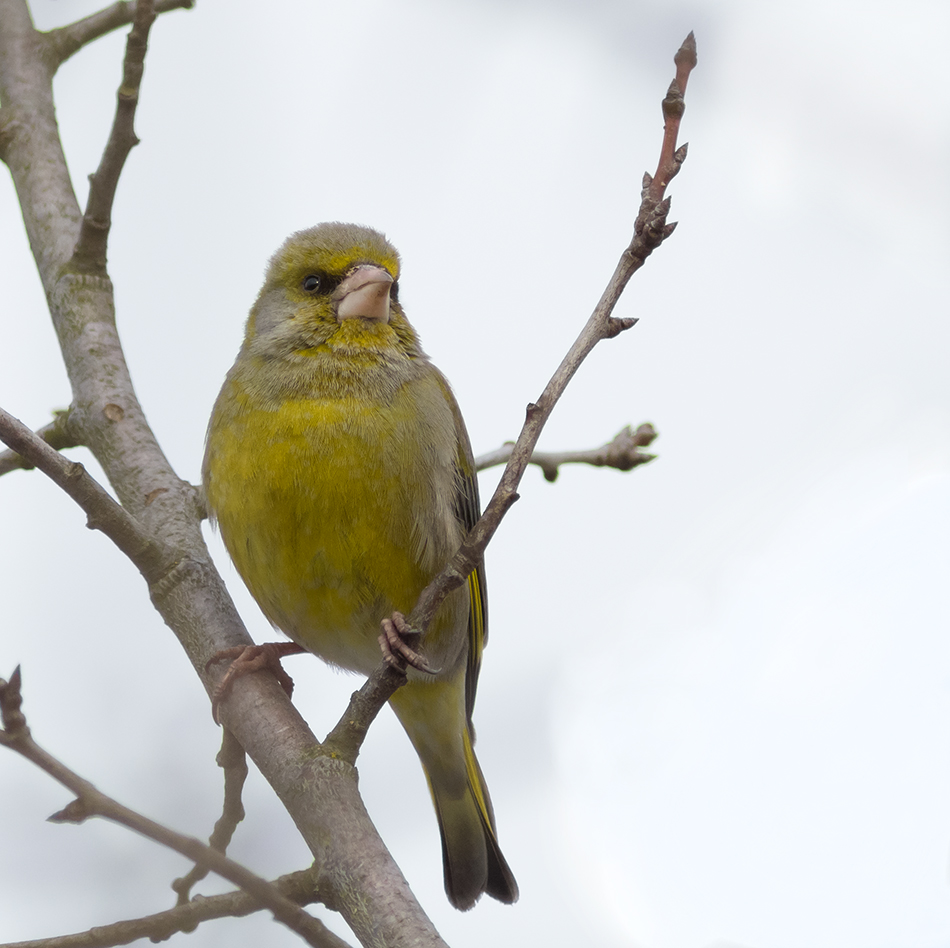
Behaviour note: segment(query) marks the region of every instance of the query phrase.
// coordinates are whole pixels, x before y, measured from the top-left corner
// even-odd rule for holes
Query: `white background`
[[[595,351],[570,388],[541,442],[550,449],[597,446],[628,422],[657,425],[659,460],[630,474],[577,467],[549,486],[534,469],[488,556],[492,630],[476,712],[480,757],[492,790],[503,846],[522,888],[516,907],[485,901],[463,916],[444,900],[437,830],[416,758],[388,711],[375,726],[359,762],[369,810],[435,924],[455,948],[488,944],[665,948],[943,948],[950,945],[950,372],[948,366],[950,75],[945,48],[950,12],[944,0],[673,0],[204,2],[160,18],[153,28],[133,151],[118,191],[110,255],[121,332],[141,402],[180,475],[197,481],[207,417],[269,257],[288,233],[323,220],[351,220],[383,228],[404,255],[403,300],[432,357],[452,380],[478,453],[510,438],[591,309],[631,233],[642,171],[655,168],[673,53],[691,28],[700,46],[683,127],[690,158],[671,188],[677,233],[631,282],[617,314],[640,316],[639,326]],[[0,676],[22,663],[26,708],[36,739],[109,793],[179,830],[206,837],[219,810],[218,739],[203,691],[133,569],[42,474],[17,472],[0,480]],[[181,859],[106,823],[54,827],[43,819],[68,801],[66,793],[13,754],[0,754],[0,939],[49,936],[169,907],[168,882],[187,868]],[[71,398],[10,185],[0,185],[3,327],[0,404],[37,428]],[[55,85],[62,135],[81,201],[110,127],[125,30],[83,51],[61,69]],[[266,876],[305,867],[309,856],[271,792],[255,774],[232,854]],[[319,734],[329,729],[357,681],[303,657],[287,663],[298,684],[297,703]],[[299,943],[263,913],[250,920],[204,924],[188,946]],[[257,640],[273,636],[214,540],[215,555]],[[39,27],[66,23],[96,7],[76,0],[35,0]]]

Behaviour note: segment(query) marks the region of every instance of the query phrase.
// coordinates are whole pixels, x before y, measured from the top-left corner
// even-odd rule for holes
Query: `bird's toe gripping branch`
[[[220,682],[216,686],[212,694],[212,711],[215,722],[219,723],[218,710],[221,703],[229,694],[234,683],[237,679],[253,672],[268,670],[274,675],[288,697],[292,696],[294,685],[293,680],[281,665],[281,659],[290,655],[303,653],[307,650],[293,642],[278,642],[259,645],[233,647],[216,652],[205,665],[206,672],[212,665],[227,661],[231,663]]]
[[[384,618],[381,622],[381,632],[378,639],[384,660],[399,671],[405,671],[407,665],[425,673],[435,675],[440,669],[433,668],[423,656],[408,644],[408,639],[419,640],[422,634],[412,628],[401,613],[395,611],[390,618]]]

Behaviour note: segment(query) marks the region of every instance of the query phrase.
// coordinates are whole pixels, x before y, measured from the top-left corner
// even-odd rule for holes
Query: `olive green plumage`
[[[449,559],[480,512],[472,452],[461,415],[447,381],[425,354],[398,301],[399,255],[382,235],[365,227],[329,222],[291,236],[271,261],[263,287],[249,317],[244,343],[216,402],[209,427],[203,474],[208,505],[237,569],[269,620],[299,644],[332,664],[368,675],[380,662],[379,624],[395,611],[410,612],[420,592]],[[498,847],[488,791],[474,754],[471,716],[486,628],[485,580],[482,567],[444,602],[423,639],[422,648],[437,676],[409,670],[409,680],[390,701],[421,759],[432,794],[442,835],[446,892],[456,908],[469,909],[484,891],[505,903],[517,900],[517,885]]]

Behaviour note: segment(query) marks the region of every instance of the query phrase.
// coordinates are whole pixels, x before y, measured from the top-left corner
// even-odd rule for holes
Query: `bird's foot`
[[[256,671],[268,670],[272,672],[288,697],[292,696],[294,684],[292,679],[282,667],[281,658],[308,651],[294,642],[277,642],[260,645],[242,646],[217,651],[208,661],[205,666],[206,671],[214,664],[226,661],[232,662],[212,693],[212,712],[214,720],[218,724],[218,709],[222,700],[228,695],[234,683],[239,678]]]
[[[384,660],[399,671],[405,671],[407,665],[426,673],[434,675],[439,673],[440,669],[433,668],[424,657],[413,649],[408,643],[408,639],[418,640],[421,636],[420,632],[413,630],[401,613],[395,611],[390,618],[384,618],[381,622],[382,630],[378,638]]]

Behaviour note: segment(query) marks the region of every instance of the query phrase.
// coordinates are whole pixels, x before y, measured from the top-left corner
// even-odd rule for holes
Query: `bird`
[[[216,400],[209,423],[202,471],[206,505],[236,568],[268,620],[298,645],[333,666],[369,676],[380,663],[380,623],[406,631],[402,615],[409,613],[421,591],[452,557],[480,514],[474,457],[461,412],[446,378],[428,358],[399,301],[400,256],[382,233],[361,225],[329,222],[292,234],[271,259],[259,294],[250,312],[242,346]],[[451,904],[468,911],[484,893],[506,904],[518,900],[518,885],[499,847],[491,799],[474,751],[473,706],[488,624],[484,565],[480,562],[463,586],[450,593],[425,632],[420,647],[430,670],[407,669],[408,680],[389,700],[422,763],[441,832],[445,891]]]

